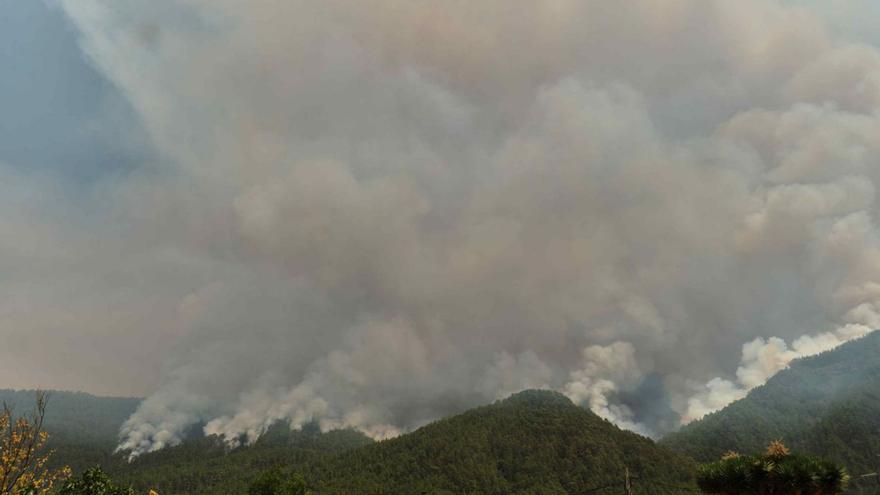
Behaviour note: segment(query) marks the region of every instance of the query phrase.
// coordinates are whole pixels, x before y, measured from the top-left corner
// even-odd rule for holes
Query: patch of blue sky
[[[115,87],[92,66],[77,44],[77,33],[62,10],[50,0],[4,0],[0,12],[0,165],[14,168],[17,173],[51,175],[57,181],[70,184],[72,188],[125,174],[149,160],[149,146],[134,111]]]
[[[874,0],[784,0],[783,3],[794,5],[800,5],[808,7],[815,11],[823,18],[834,33],[845,39],[858,41],[880,47],[880,1]]]

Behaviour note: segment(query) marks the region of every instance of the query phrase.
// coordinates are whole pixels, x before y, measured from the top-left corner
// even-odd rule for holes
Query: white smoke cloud
[[[91,237],[68,245],[67,262],[49,253],[56,278],[93,281],[88,302],[35,293],[37,307],[60,301],[71,310],[62,318],[42,323],[40,310],[0,309],[5,327],[53,328],[62,320],[73,336],[90,326],[135,335],[154,352],[144,364],[118,344],[109,347],[131,375],[146,374],[160,357],[164,370],[155,389],[123,428],[121,448],[136,454],[175,444],[196,424],[235,443],[253,441],[273,422],[359,428],[381,439],[525,387],[553,387],[623,426],[661,434],[664,427],[632,395],[652,377],[661,376],[669,406],[686,419],[717,408],[801,355],[847,340],[846,325],[877,326],[865,319],[880,302],[880,240],[876,223],[880,152],[878,50],[828,27],[818,11],[773,0],[560,1],[513,5],[505,1],[422,3],[413,2],[173,0],[73,0],[62,2],[94,64],[130,99],[162,162],[97,190],[83,233],[64,233],[54,218],[41,223],[61,240]],[[94,321],[98,301],[111,301],[115,312],[136,318]],[[703,383],[738,367],[737,380],[714,380],[694,398],[689,383]]]
[[[618,426],[645,434],[650,433],[646,427],[634,421],[632,412],[626,405],[613,403],[610,395],[623,389],[632,388],[639,383],[643,376],[636,359],[634,346],[626,342],[616,342],[607,346],[591,346],[583,349],[583,368],[571,372],[569,382],[565,384],[564,392],[575,404],[583,404],[602,417],[617,424]]]
[[[721,409],[732,402],[745,397],[750,390],[761,385],[778,372],[786,368],[793,360],[821,353],[832,349],[850,340],[864,336],[876,329],[877,315],[873,308],[864,305],[856,308],[855,313],[870,312],[871,326],[855,323],[844,326],[833,332],[826,332],[814,335],[804,335],[793,341],[790,347],[785,341],[777,337],[772,337],[768,339],[758,338],[743,345],[741,363],[736,372],[736,382],[717,377],[706,383],[705,388],[689,399],[687,409],[681,419],[683,424],[699,419],[708,414]]]

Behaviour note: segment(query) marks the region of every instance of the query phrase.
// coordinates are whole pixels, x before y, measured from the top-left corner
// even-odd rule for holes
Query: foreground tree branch
[[[48,436],[43,427],[48,397],[44,392],[38,391],[36,395],[35,407],[30,415],[16,418],[12,407],[4,403],[0,417],[0,495],[40,495],[49,492],[57,482],[70,476],[70,468],[50,469],[46,466],[53,452],[45,448]]]

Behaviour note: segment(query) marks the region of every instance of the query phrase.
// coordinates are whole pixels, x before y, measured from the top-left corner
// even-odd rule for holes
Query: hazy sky
[[[89,182],[131,167],[143,161],[142,152],[132,143],[121,143],[125,138],[112,123],[117,122],[120,127],[131,128],[137,125],[137,120],[127,102],[108,80],[97,71],[78,47],[76,30],[59,7],[39,1],[4,1],[0,27],[2,38],[0,61],[4,69],[0,85],[0,160],[24,173],[47,173],[69,182]]]
[[[95,291],[98,280],[111,274],[86,265],[89,257],[99,256],[81,251],[89,242],[100,243],[100,232],[106,225],[107,215],[95,201],[99,191],[146,164],[151,153],[138,118],[122,94],[92,64],[77,43],[77,30],[57,2],[15,0],[3,2],[0,18],[0,146],[0,233],[0,289],[3,301],[0,305],[0,355],[0,375],[6,387],[46,386],[109,393],[145,393],[156,384],[156,377],[128,367],[140,339],[111,321],[97,322],[98,313],[113,312],[106,288]],[[112,349],[126,349],[122,354]]]
[[[656,435],[738,398],[797,357],[827,349],[880,325],[880,244],[876,190],[880,182],[880,58],[876,2],[853,1],[691,0],[480,2],[201,0],[8,0],[0,17],[0,345],[0,386],[61,388],[150,397],[123,429],[123,446],[140,452],[172,443],[193,423],[235,441],[252,439],[274,421],[357,427],[381,438],[527,387],[551,387],[625,427]]]

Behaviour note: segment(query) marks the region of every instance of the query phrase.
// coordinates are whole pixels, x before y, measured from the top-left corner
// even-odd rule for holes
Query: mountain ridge
[[[340,448],[333,452],[303,449],[301,444],[285,447],[267,436],[252,447],[234,449],[221,456],[217,438],[206,437],[201,441],[215,449],[212,454],[192,442],[146,455],[129,464],[116,466],[113,475],[142,489],[155,488],[162,494],[243,493],[248,474],[276,466],[304,475],[311,488],[321,494],[413,493],[558,494],[578,493],[604,486],[621,486],[627,469],[642,482],[636,484],[636,493],[697,493],[693,481],[694,463],[689,459],[656,445],[652,440],[625,430],[576,405],[560,393],[544,390],[529,390],[431,423],[410,433],[378,442],[358,445],[353,433],[291,433],[291,435],[314,435],[318,443],[328,435],[339,435]],[[276,433],[282,440],[285,434],[279,425]]]
[[[684,427],[660,440],[661,445],[685,454],[701,462],[716,460],[723,453],[731,450],[747,453],[761,451],[770,441],[780,439],[794,450],[815,454],[843,464],[855,475],[876,470],[880,459],[880,332],[873,333],[819,354],[799,359],[739,400]]]

